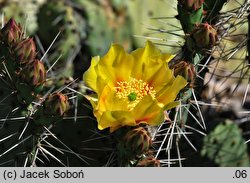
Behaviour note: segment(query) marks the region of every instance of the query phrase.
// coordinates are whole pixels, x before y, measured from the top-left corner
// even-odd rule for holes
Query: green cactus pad
[[[125,2],[123,3],[119,1],[115,1],[114,7],[111,2],[102,2],[96,3],[92,1],[77,0],[77,2],[86,12],[89,27],[88,36],[88,41],[87,43],[90,47],[92,55],[101,55],[105,53],[109,48],[111,43],[118,43],[124,46],[126,50],[130,50],[132,45],[131,44],[132,37],[131,30],[131,24],[130,19],[126,13],[125,8]]]
[[[179,5],[177,6],[178,14],[178,19],[180,20],[183,30],[185,33],[189,33],[194,29],[196,24],[198,24],[202,22],[203,14],[203,5],[198,9],[191,12],[190,12],[186,10],[182,7]]]
[[[13,0],[0,0],[1,5],[0,8],[0,12],[3,13],[6,21],[10,18],[14,18],[17,22],[19,22],[23,25],[27,24],[26,29],[26,30],[28,34],[33,34],[38,27],[37,23],[37,19],[36,15],[38,10],[41,5],[47,1],[48,0],[23,0],[19,1]]]
[[[229,120],[224,121],[226,122],[220,124],[211,132],[204,139],[204,144],[201,153],[204,157],[206,155],[208,158],[212,160],[220,166],[225,167],[229,167],[250,166],[250,163],[247,151],[247,146],[245,143],[245,139],[242,138],[242,133],[238,126],[233,122]]]
[[[62,71],[59,75],[69,76],[72,75],[72,63],[74,59],[79,52],[81,48],[81,41],[86,38],[86,22],[83,15],[81,15],[70,6],[62,1],[49,1],[40,8],[38,15],[38,26],[39,24],[38,34],[44,47],[48,48],[58,33],[60,32],[59,36],[55,43],[53,44],[52,48],[48,54],[48,59],[51,63],[51,65],[60,57],[59,61],[57,63],[53,68]],[[49,22],[50,26],[47,26]]]

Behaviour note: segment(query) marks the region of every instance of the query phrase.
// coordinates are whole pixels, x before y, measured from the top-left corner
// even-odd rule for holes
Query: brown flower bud
[[[52,116],[52,117],[63,116],[65,112],[69,109],[68,97],[64,95],[61,93],[57,93],[49,95],[49,97],[45,100],[44,104],[44,108],[45,114]]]
[[[186,79],[189,83],[193,83],[195,78],[196,73],[195,70],[194,65],[185,61],[181,61],[177,63],[172,66],[171,69],[175,70],[174,71],[174,76],[180,75]]]
[[[16,56],[17,61],[23,64],[31,62],[35,59],[36,55],[36,46],[34,40],[33,42],[33,38],[28,38],[21,41],[22,42],[17,43],[14,49]]]
[[[215,46],[216,43],[218,39],[217,31],[210,25],[207,23],[202,23],[198,25],[197,25],[195,29],[191,33],[187,40],[187,44],[189,49],[191,50],[196,49],[194,50],[199,50],[210,49]]]
[[[155,158],[150,156],[151,157],[147,157],[139,161],[136,166],[139,167],[160,167],[160,161],[156,159]]]
[[[127,133],[124,138],[125,145],[125,149],[129,150],[131,153],[132,154],[136,155],[140,155],[148,151],[151,145],[152,145],[152,141],[150,135],[148,131],[142,127],[138,127],[138,128],[133,129],[128,132]]]
[[[41,61],[36,59],[37,60],[35,60],[27,65],[28,66],[24,67],[20,74],[21,74],[22,80],[25,82],[34,86],[38,86],[44,83],[46,76],[46,71],[44,65]]]
[[[21,24],[17,24],[14,19],[10,19],[6,24],[1,31],[1,36],[2,42],[3,40],[6,44],[10,45],[15,43],[19,41],[22,37],[22,29],[20,25]]]

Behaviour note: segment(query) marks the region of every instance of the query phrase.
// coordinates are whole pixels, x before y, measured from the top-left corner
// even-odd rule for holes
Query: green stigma
[[[135,101],[137,97],[137,94],[134,92],[130,93],[128,96],[128,100],[131,101]]]

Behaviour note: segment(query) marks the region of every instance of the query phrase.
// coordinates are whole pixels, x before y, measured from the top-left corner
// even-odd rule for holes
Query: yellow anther
[[[115,87],[114,88],[116,92],[116,96],[121,99],[127,100],[128,104],[128,109],[131,110],[136,106],[143,97],[147,95],[151,95],[154,99],[155,98],[156,92],[153,88],[154,87],[148,86],[150,85],[142,80],[140,80],[130,77],[128,81],[121,81],[117,82]]]

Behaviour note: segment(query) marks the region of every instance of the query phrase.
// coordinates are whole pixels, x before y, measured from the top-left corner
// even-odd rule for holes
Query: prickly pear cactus
[[[202,22],[203,14],[203,4],[204,0],[193,0],[189,1],[185,0],[178,0],[178,6],[177,4],[178,14],[178,18],[180,21],[184,32],[187,33],[191,32],[194,28],[196,24],[198,24]]]
[[[36,127],[30,120],[29,116],[31,115],[33,110],[30,107],[31,103],[39,98],[39,94],[45,81],[46,71],[42,62],[38,60],[35,60],[36,54],[36,49],[34,41],[32,39],[23,37],[23,32],[21,26],[12,19],[1,29],[0,37],[1,39],[1,93],[10,93],[10,95],[5,96],[1,96],[1,103],[5,106],[5,110],[1,111],[1,143],[2,146],[1,151],[1,164],[6,166],[11,164],[12,165],[20,166],[32,163],[32,154],[36,149],[36,144],[38,141],[39,136],[37,134],[41,133],[41,129]]]
[[[242,138],[242,132],[240,128],[233,121],[227,120],[225,122],[220,124],[204,138],[204,143],[203,148],[201,152],[202,155],[207,157],[212,160],[220,166],[225,167],[237,167],[241,166],[246,167],[250,166],[250,161],[248,155],[247,148],[247,144],[245,143],[245,139]]]
[[[201,103],[202,99],[201,94],[204,88],[204,78],[209,71],[207,66],[213,61],[213,50],[216,50],[219,45],[219,39],[221,36],[220,27],[216,24],[218,20],[219,12],[226,1],[213,4],[214,11],[208,8],[211,4],[206,4],[206,1],[200,0],[177,0],[177,11],[178,15],[176,17],[179,21],[183,31],[185,43],[182,46],[175,58],[169,63],[170,67],[174,69],[174,74],[184,76],[189,82],[185,89],[184,89],[179,93],[181,104],[178,108],[170,112],[170,119],[168,123],[162,125],[156,130],[153,142],[156,141],[155,145],[158,146],[155,157],[161,160],[167,159],[169,161],[164,161],[165,166],[171,166],[171,164],[182,166],[181,149],[180,145],[182,141],[186,141],[194,151],[199,151],[200,145],[195,145],[188,136],[189,133],[197,132],[202,135],[206,135],[207,125],[207,121],[203,112]],[[207,13],[206,15],[204,10],[206,7]]]
[[[29,35],[34,33],[38,27],[37,23],[37,19],[36,14],[39,8],[42,4],[46,2],[46,0],[24,0],[20,1],[14,0],[1,0],[0,3],[1,3],[0,8],[0,12],[3,13],[6,22],[9,18],[13,18],[18,22],[23,23],[21,24],[26,25],[25,28],[25,30],[27,33]]]
[[[79,52],[81,48],[82,41],[86,38],[87,34],[86,25],[86,21],[84,17],[83,12],[80,14],[76,11],[69,5],[62,1],[49,1],[40,8],[37,16],[39,29],[38,30],[38,35],[44,47],[48,48],[58,33],[61,33],[55,41],[48,53],[47,58],[51,65],[55,62],[57,62],[53,68],[58,72],[58,75],[67,76],[73,76],[73,70],[72,65],[73,61]],[[47,26],[48,22],[51,26]]]
[[[0,41],[1,45],[0,50],[1,57],[0,74],[0,91],[1,95],[0,126],[0,142],[1,146],[0,153],[0,164],[3,166],[78,166],[88,165],[88,161],[94,161],[87,156],[94,153],[85,153],[79,144],[93,134],[94,129],[87,125],[89,131],[83,131],[78,127],[83,124],[83,119],[86,119],[86,112],[78,112],[87,110],[83,105],[77,105],[78,100],[83,102],[83,97],[77,96],[76,88],[80,88],[78,84],[74,83],[74,80],[66,79],[58,81],[55,77],[48,78],[47,71],[47,67],[42,61],[38,59],[36,45],[32,38],[24,37],[21,26],[12,19],[0,30]],[[63,133],[66,129],[76,132],[69,137]],[[106,163],[100,160],[103,164],[93,163],[92,165],[101,166]],[[102,156],[105,154],[100,150]],[[86,147],[87,142],[82,146]],[[71,140],[73,136],[76,140]]]
[[[115,42],[122,43],[126,50],[131,50],[132,46],[131,23],[131,18],[127,15],[126,11],[125,6],[121,5],[124,3],[115,2],[115,5],[112,4],[112,1],[98,1],[97,3],[93,1],[77,0],[76,3],[85,10],[88,22],[89,27],[88,36],[88,41],[87,43],[90,48],[92,55],[103,54],[106,52],[111,42]]]
[[[176,12],[175,13],[175,8],[176,1],[170,1],[154,0],[152,3],[152,0],[147,0],[125,1],[119,1],[115,0],[113,1],[117,6],[118,2],[120,6],[124,6],[127,10],[128,15],[131,20],[132,33],[133,39],[135,46],[143,46],[146,40],[150,40],[156,44],[160,45],[162,51],[170,52],[176,53],[176,49],[182,41],[180,38],[181,33],[180,32],[178,22],[174,17]],[[165,8],[159,8],[163,6]]]
[[[11,91],[13,90],[15,96],[18,96],[19,101],[25,105],[29,105],[37,96],[45,81],[46,71],[42,62],[38,60],[35,60],[36,54],[36,46],[32,38],[23,38],[23,32],[21,27],[12,19],[5,25],[1,31],[1,40],[2,38],[1,47],[1,53],[2,57],[1,64],[1,69],[3,81],[7,82],[5,88]]]
[[[220,11],[228,5],[226,0],[217,1],[213,0],[186,0],[164,1],[139,0],[135,1],[108,0],[96,1],[82,0],[72,1],[60,0],[45,1],[33,4],[32,0],[21,1],[7,0],[0,3],[0,10],[6,14],[3,18],[18,17],[24,28],[11,20],[0,30],[0,118],[0,164],[12,166],[38,166],[42,165],[57,166],[137,166],[141,167],[176,166],[182,166],[186,155],[182,146],[185,141],[200,157],[200,150],[203,149],[202,153],[220,166],[248,166],[247,149],[238,126],[231,122],[227,121],[215,128],[213,132],[209,133],[209,121],[212,113],[213,120],[225,119],[224,112],[229,112],[226,118],[232,117],[237,124],[242,116],[248,117],[236,108],[244,109],[244,105],[248,103],[249,76],[248,58],[245,52],[248,39],[246,35],[249,2],[242,0],[242,4],[230,1],[234,8],[228,11]],[[137,46],[147,38],[178,54],[168,64],[176,78],[183,77],[188,83],[179,93],[175,102],[166,108],[164,113],[157,118],[163,123],[156,127],[142,123],[138,126],[128,127],[123,127],[113,133],[97,130],[94,115],[98,118],[95,103],[98,100],[94,91],[68,76],[73,76],[72,64],[79,69],[88,67],[91,55],[103,55],[107,50],[111,42],[119,42],[127,51]],[[235,96],[243,90],[242,105],[227,105],[229,100]],[[139,93],[131,92],[123,96],[130,101],[136,101]],[[204,141],[204,148],[193,133],[198,133],[202,135],[209,134]],[[25,14],[29,9],[33,9],[31,19],[27,18]],[[27,37],[28,33],[33,33],[37,30],[36,39]],[[111,119],[118,117],[116,112],[104,117]],[[169,7],[174,5],[173,16],[169,17]],[[223,88],[228,79],[232,81],[229,88]],[[96,56],[91,65],[98,63]],[[134,82],[138,84],[146,84],[140,81]],[[227,152],[232,146],[232,154]],[[152,69],[160,65],[152,65]],[[92,97],[96,99],[86,101]],[[232,138],[229,133],[235,134]],[[236,153],[237,146],[240,150]],[[150,91],[150,85],[146,85]],[[132,83],[133,79],[127,82]],[[228,93],[228,98],[224,97]],[[242,129],[247,128],[242,125]],[[79,61],[81,66],[77,65]],[[230,68],[228,73],[228,64]]]

